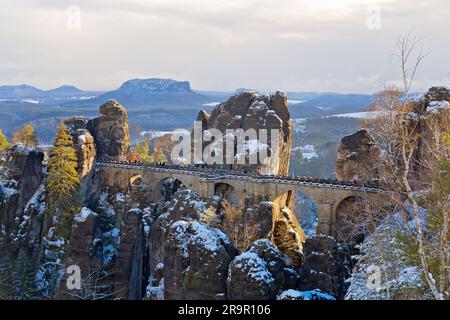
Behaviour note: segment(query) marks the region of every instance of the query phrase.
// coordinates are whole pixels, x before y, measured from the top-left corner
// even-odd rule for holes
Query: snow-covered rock
[[[336,300],[333,296],[323,292],[318,289],[317,289],[310,291],[301,291],[289,289],[283,292],[278,296],[277,295],[277,300]]]

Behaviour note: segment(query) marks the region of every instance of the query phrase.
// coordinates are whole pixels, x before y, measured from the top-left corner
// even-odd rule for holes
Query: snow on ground
[[[292,100],[288,99],[287,101],[288,105],[290,105],[303,103],[307,100]]]
[[[149,280],[149,284],[146,288],[146,297],[149,298],[153,298],[157,300],[164,300],[164,278],[162,278],[157,286],[152,286],[152,284],[153,280],[151,276]]]
[[[434,101],[430,102],[426,110],[427,112],[435,114],[439,114],[442,110],[449,108],[449,102],[447,101]]]
[[[299,291],[291,289],[290,289],[281,293],[277,298],[277,300],[336,300],[333,296],[323,292],[318,289],[313,290],[309,291]]]
[[[171,225],[170,229],[175,231],[175,238],[181,248],[184,257],[189,257],[189,250],[190,244],[194,244],[201,247],[207,251],[211,252],[215,256],[220,249],[221,243],[215,232],[206,225],[199,223],[195,221],[189,222],[180,220],[176,222]]]
[[[241,269],[245,272],[252,278],[259,282],[263,282],[267,284],[270,284],[274,282],[274,278],[268,269],[265,261],[261,258],[256,253],[247,251],[234,258],[233,263],[235,263],[235,267]]]
[[[31,99],[22,99],[22,102],[25,102],[33,104],[39,104],[40,102],[39,100]]]
[[[83,207],[79,213],[74,216],[74,220],[79,223],[85,222],[88,218],[90,216],[96,216],[97,214],[88,208],[87,207]]]
[[[5,187],[7,186],[3,185],[2,181],[0,181],[0,203],[3,203],[7,201],[7,200],[18,192],[16,189]]]
[[[303,146],[297,147],[291,149],[292,152],[298,151],[297,150],[301,151],[302,155],[303,158],[309,160],[315,157],[317,158],[318,156],[318,154],[316,153],[313,145],[307,145]]]
[[[103,248],[103,264],[105,265],[109,265],[109,264],[113,259],[113,258],[117,256],[117,249],[113,244],[109,244]]]
[[[214,107],[220,104],[220,102],[210,102],[208,103],[202,104],[202,106],[207,107]]]
[[[293,130],[298,133],[305,133],[306,131],[306,126],[303,124],[305,123],[307,119],[303,118],[293,118],[295,119],[291,119],[291,121],[293,125]]]
[[[394,213],[386,218],[375,230],[370,236],[366,237],[362,244],[359,245],[360,255],[352,257],[358,261],[354,268],[352,275],[347,281],[349,287],[345,297],[348,300],[380,300],[403,299],[406,297],[414,297],[414,294],[420,292],[420,297],[426,297],[428,294],[423,285],[422,278],[423,272],[415,266],[413,266],[404,259],[405,253],[399,243],[398,236],[414,236],[415,231],[414,222],[407,202],[405,206],[408,212],[406,219],[402,213],[398,212]],[[421,224],[425,225],[425,220],[426,212],[422,207],[420,213]]]
[[[368,111],[366,112],[357,112],[351,113],[337,114],[324,117],[327,118],[334,117],[347,118],[356,118],[360,119],[365,118],[373,118],[377,117],[382,113],[379,111]]]

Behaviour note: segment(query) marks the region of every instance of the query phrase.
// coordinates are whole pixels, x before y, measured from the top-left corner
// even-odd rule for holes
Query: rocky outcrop
[[[209,116],[204,110],[200,112],[197,118],[202,124],[202,129],[217,129],[221,131],[223,135],[227,134],[227,130],[235,130],[240,129],[247,130],[251,129],[255,130],[256,136],[252,138],[244,144],[244,149],[240,150],[238,146],[235,147],[234,154],[229,156],[234,159],[233,168],[240,169],[258,170],[262,174],[278,174],[283,175],[288,174],[291,144],[291,131],[290,114],[288,108],[286,95],[280,92],[270,96],[258,95],[254,92],[243,92],[232,97],[227,101],[218,105]],[[269,153],[273,155],[271,161],[264,164],[258,156],[256,164],[249,164],[249,155],[246,155],[246,151],[251,154],[258,154],[268,147]],[[227,156],[226,152],[225,141],[206,142],[205,146],[213,143],[215,149],[221,149],[224,155],[223,163],[231,164],[226,161]],[[259,129],[267,129],[269,133],[264,136],[260,135]],[[270,132],[278,134],[279,139],[272,141]],[[238,163],[244,159],[246,164]]]
[[[168,233],[164,261],[164,278],[165,292],[164,294],[166,299],[226,299],[226,282],[228,265],[233,258],[234,250],[227,250],[230,241],[226,235],[219,230],[200,223],[195,221],[177,221],[171,225]]]
[[[295,268],[299,269],[303,262],[303,244],[306,238],[306,236],[297,219],[294,212],[288,207],[283,208],[275,211],[272,237],[273,241],[281,252],[290,258],[292,264]]]
[[[326,236],[319,236],[307,239],[304,245],[305,258],[300,275],[299,288],[306,291],[310,290],[319,289],[339,299],[344,297],[345,289],[344,281],[349,276],[349,272],[347,265],[346,255],[340,247],[334,238]]]
[[[143,290],[142,285],[143,281],[142,277],[144,249],[144,234],[142,216],[142,211],[139,209],[132,209],[125,215],[120,233],[120,242],[117,251],[117,255],[118,259],[117,264],[116,285],[118,296],[127,299],[141,299]]]
[[[77,155],[77,168],[80,181],[79,193],[81,199],[85,200],[84,203],[87,204],[88,195],[90,191],[96,156],[96,143],[93,136],[87,128],[88,119],[81,117],[75,117],[64,121],[64,123],[68,130],[72,138]]]
[[[437,101],[438,102],[443,101],[450,102],[450,88],[448,87],[442,87],[436,86],[438,87],[431,87],[424,96],[424,101],[425,105],[428,109],[432,103]],[[428,110],[429,113],[432,110]]]
[[[42,151],[36,148],[31,148],[19,144],[11,146],[6,155],[6,164],[5,169],[2,174],[4,179],[0,180],[0,253],[0,263],[4,263],[11,264],[16,260],[19,249],[23,249],[32,262],[36,262],[39,257],[39,247],[41,240],[41,230],[43,222],[43,213],[44,207],[43,203],[45,200],[43,180],[44,176],[43,171],[43,163],[44,155]]]
[[[412,108],[411,117],[409,117],[409,124],[412,131],[418,133],[417,147],[417,151],[413,159],[415,163],[413,169],[417,179],[417,184],[420,185],[423,181],[427,181],[429,172],[427,166],[422,164],[429,162],[433,156],[431,150],[438,148],[441,141],[436,140],[436,133],[444,131],[450,127],[450,87],[433,87],[428,90],[422,98],[412,103]]]
[[[95,164],[96,152],[94,137],[92,135],[87,129],[88,120],[84,118],[76,117],[77,118],[72,118],[64,122],[69,131],[73,140],[75,149],[76,149],[78,161],[78,172],[80,180],[83,180],[92,170]]]
[[[98,214],[87,208],[82,208],[80,212],[74,216],[71,235],[69,241],[69,245],[65,252],[64,262],[68,265],[76,264],[83,270],[96,270],[91,258],[93,254],[92,250],[92,246],[94,238]]]
[[[355,179],[356,181],[364,183],[370,181],[375,180],[379,177],[381,164],[380,153],[380,149],[368,131],[364,129],[362,129],[353,134],[344,137],[341,141],[338,151],[336,166],[336,178],[340,180],[350,181]]]
[[[227,298],[235,300],[261,300],[274,299],[282,290],[284,286],[284,262],[280,253],[270,240],[264,239],[256,241],[247,251],[235,257],[228,267],[227,288]]]
[[[109,100],[100,107],[100,115],[101,116],[88,121],[87,127],[94,137],[97,149],[97,157],[106,160],[127,161],[130,156],[130,138],[128,126],[128,117],[125,108],[115,100]]]
[[[44,158],[44,153],[40,150],[36,148],[26,147],[20,144],[16,144],[9,149],[6,155],[6,161],[5,180],[13,180],[17,182],[17,191],[20,193],[18,206],[17,208],[19,211],[23,209],[28,201],[36,191],[41,183],[43,178],[43,167],[42,163]]]

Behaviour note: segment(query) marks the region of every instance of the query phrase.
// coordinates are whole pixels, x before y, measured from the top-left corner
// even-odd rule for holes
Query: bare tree
[[[430,52],[425,53],[421,44],[421,40],[411,32],[406,35],[401,36],[397,43],[397,53],[393,55],[399,58],[402,76],[403,89],[403,93],[406,97],[410,90],[416,74],[418,68],[421,63]]]
[[[223,225],[226,232],[230,237],[232,241],[234,246],[238,249],[242,251],[246,250],[250,245],[252,243],[259,238],[258,235],[258,224],[253,222],[249,219],[247,214],[244,210],[237,208],[233,207],[227,200],[222,200],[222,209],[224,213],[224,220]]]
[[[382,92],[372,108],[384,111],[376,118],[365,122],[383,150],[384,165],[385,169],[382,177],[383,183],[393,191],[393,200],[407,217],[408,211],[403,205],[403,200],[407,199],[412,207],[412,213],[420,263],[427,284],[435,299],[444,299],[444,291],[448,289],[447,267],[448,261],[447,251],[448,225],[448,212],[449,198],[442,198],[440,206],[437,202],[429,203],[430,207],[442,206],[443,212],[442,228],[440,232],[439,250],[440,254],[439,288],[430,267],[427,252],[430,242],[426,238],[423,223],[420,217],[420,207],[419,202],[423,202],[422,195],[429,185],[434,184],[432,180],[423,181],[425,171],[428,170],[436,176],[439,169],[439,159],[448,157],[448,145],[443,144],[444,137],[450,130],[449,124],[441,119],[434,121],[418,114],[417,105],[408,99],[408,95],[420,64],[429,53],[425,53],[418,38],[409,34],[400,38],[397,47],[398,51],[396,55],[400,61],[403,89],[389,88]],[[430,134],[425,139],[423,135],[424,129],[424,121]],[[427,161],[420,158],[421,153],[427,155]]]

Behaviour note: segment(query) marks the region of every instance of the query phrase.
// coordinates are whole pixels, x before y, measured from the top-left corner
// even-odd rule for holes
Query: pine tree
[[[34,147],[38,145],[38,139],[35,133],[35,131],[34,127],[30,124],[25,124],[22,130],[22,140],[24,145],[30,147]]]
[[[47,203],[49,212],[57,220],[56,230],[58,235],[66,239],[69,237],[70,233],[73,215],[79,210],[76,199],[76,195],[79,184],[79,180],[77,170],[77,156],[72,139],[63,123],[61,123],[56,136],[54,144],[49,156],[48,165],[49,175],[47,183],[48,201]]]
[[[24,251],[20,251],[18,258],[16,262],[14,272],[13,270],[14,292],[14,300],[29,300],[37,298],[37,292],[35,282],[35,276],[33,272],[33,267],[31,262],[28,256]]]
[[[12,141],[14,143],[21,143],[26,146],[29,147],[34,147],[38,145],[38,139],[35,133],[35,131],[34,127],[30,124],[25,124],[22,129],[23,130],[17,131],[16,130],[13,134]]]
[[[149,150],[150,146],[148,142],[149,141],[144,141],[140,143],[135,145],[134,148],[134,154],[136,158],[139,162],[143,162],[146,163],[151,162],[150,159]]]
[[[13,295],[13,276],[11,271],[12,267],[8,264],[4,264],[0,265],[0,300],[8,300],[12,299]]]
[[[9,144],[6,137],[3,133],[1,129],[0,130],[0,154],[4,153],[9,147]]]
[[[21,131],[17,131],[17,130],[13,132],[13,135],[11,139],[12,143],[15,144],[22,143],[21,138]]]

